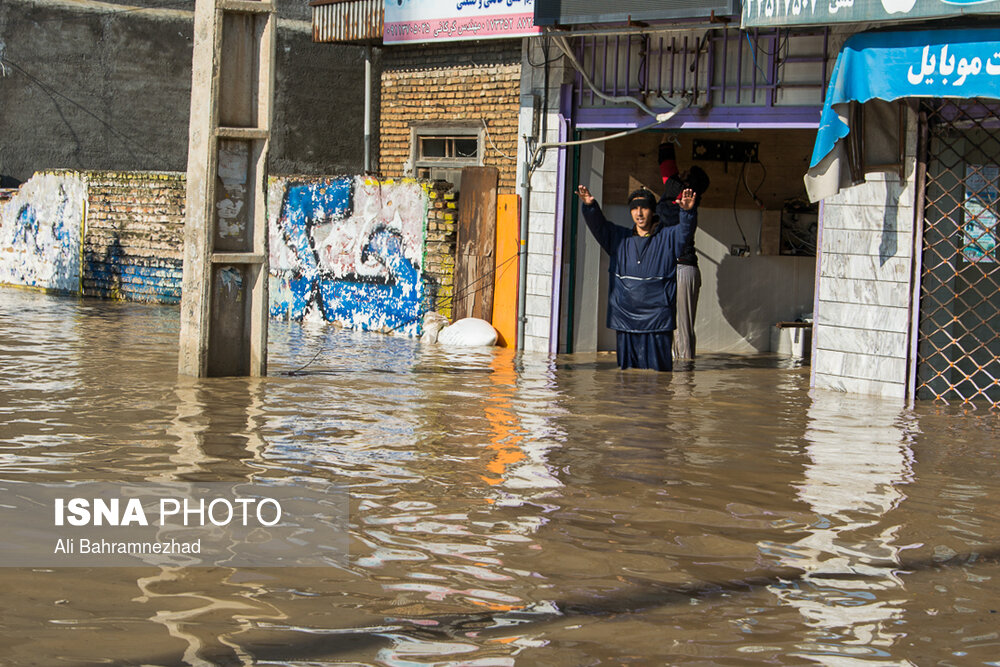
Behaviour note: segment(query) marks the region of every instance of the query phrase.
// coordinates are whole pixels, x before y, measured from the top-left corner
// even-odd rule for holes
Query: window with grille
[[[926,124],[926,183],[924,188],[923,247],[921,262],[920,317],[917,352],[916,396],[966,403],[1000,404],[1000,255],[996,244],[1000,233],[1000,105],[994,101],[933,100],[924,103],[922,109]]]

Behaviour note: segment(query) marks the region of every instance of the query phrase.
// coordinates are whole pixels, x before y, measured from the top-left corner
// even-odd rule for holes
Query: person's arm
[[[657,203],[655,212],[661,223],[664,227],[672,227],[679,224],[679,216],[680,208],[674,201],[663,197]]]
[[[678,220],[678,224],[676,228],[676,234],[673,240],[676,254],[680,254],[693,235],[697,225],[697,209],[695,208],[696,196],[694,190],[687,188],[681,192],[678,202],[679,211]]]
[[[582,212],[588,228],[599,244],[607,252],[611,253],[611,243],[614,236],[615,225],[606,219],[597,202],[586,186],[579,185],[576,192],[582,203]]]
[[[675,148],[671,140],[665,136],[658,148],[658,164],[664,188],[656,207],[656,213],[662,225],[666,227],[671,227],[678,224],[679,208],[676,201],[684,187],[679,177]]]

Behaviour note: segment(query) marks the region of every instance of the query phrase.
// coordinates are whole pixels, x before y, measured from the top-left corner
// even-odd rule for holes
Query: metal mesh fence
[[[1000,404],[1000,256],[997,246],[1000,210],[1000,106],[995,101],[957,100],[932,100],[921,105],[927,121],[926,183],[924,191],[923,241],[916,387],[917,397],[995,406]]]

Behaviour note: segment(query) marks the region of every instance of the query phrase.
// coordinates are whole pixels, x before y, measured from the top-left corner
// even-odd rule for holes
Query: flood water
[[[1000,473],[997,414],[920,403],[912,410],[895,402],[809,390],[809,370],[775,358],[707,357],[672,374],[616,370],[612,356],[518,357],[504,350],[449,351],[403,338],[343,331],[329,326],[272,322],[269,378],[196,380],[177,376],[178,309],[55,297],[21,290],[0,289],[0,482],[290,480],[344,486],[350,492],[350,554],[344,566],[320,568],[0,568],[0,664],[7,665],[722,665],[1000,665]]]

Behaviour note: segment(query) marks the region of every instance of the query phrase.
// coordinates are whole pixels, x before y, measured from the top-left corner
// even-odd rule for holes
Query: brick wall
[[[473,123],[480,125],[485,121],[487,133],[482,164],[499,168],[499,193],[514,193],[516,186],[516,163],[521,64],[521,40],[499,40],[489,42],[451,44],[444,46],[391,47],[385,50],[381,83],[381,104],[379,168],[383,176],[395,178],[406,176],[404,164],[410,159],[411,126],[424,124]]]
[[[173,172],[89,172],[85,232],[82,241],[82,290],[84,295],[121,300],[168,303],[180,301],[181,292],[185,191],[185,174]]]
[[[451,319],[452,315],[452,305],[456,243],[457,211],[457,197],[448,183],[436,183],[428,188],[430,203],[427,218],[424,261],[425,297],[424,307],[426,311],[434,310]]]

